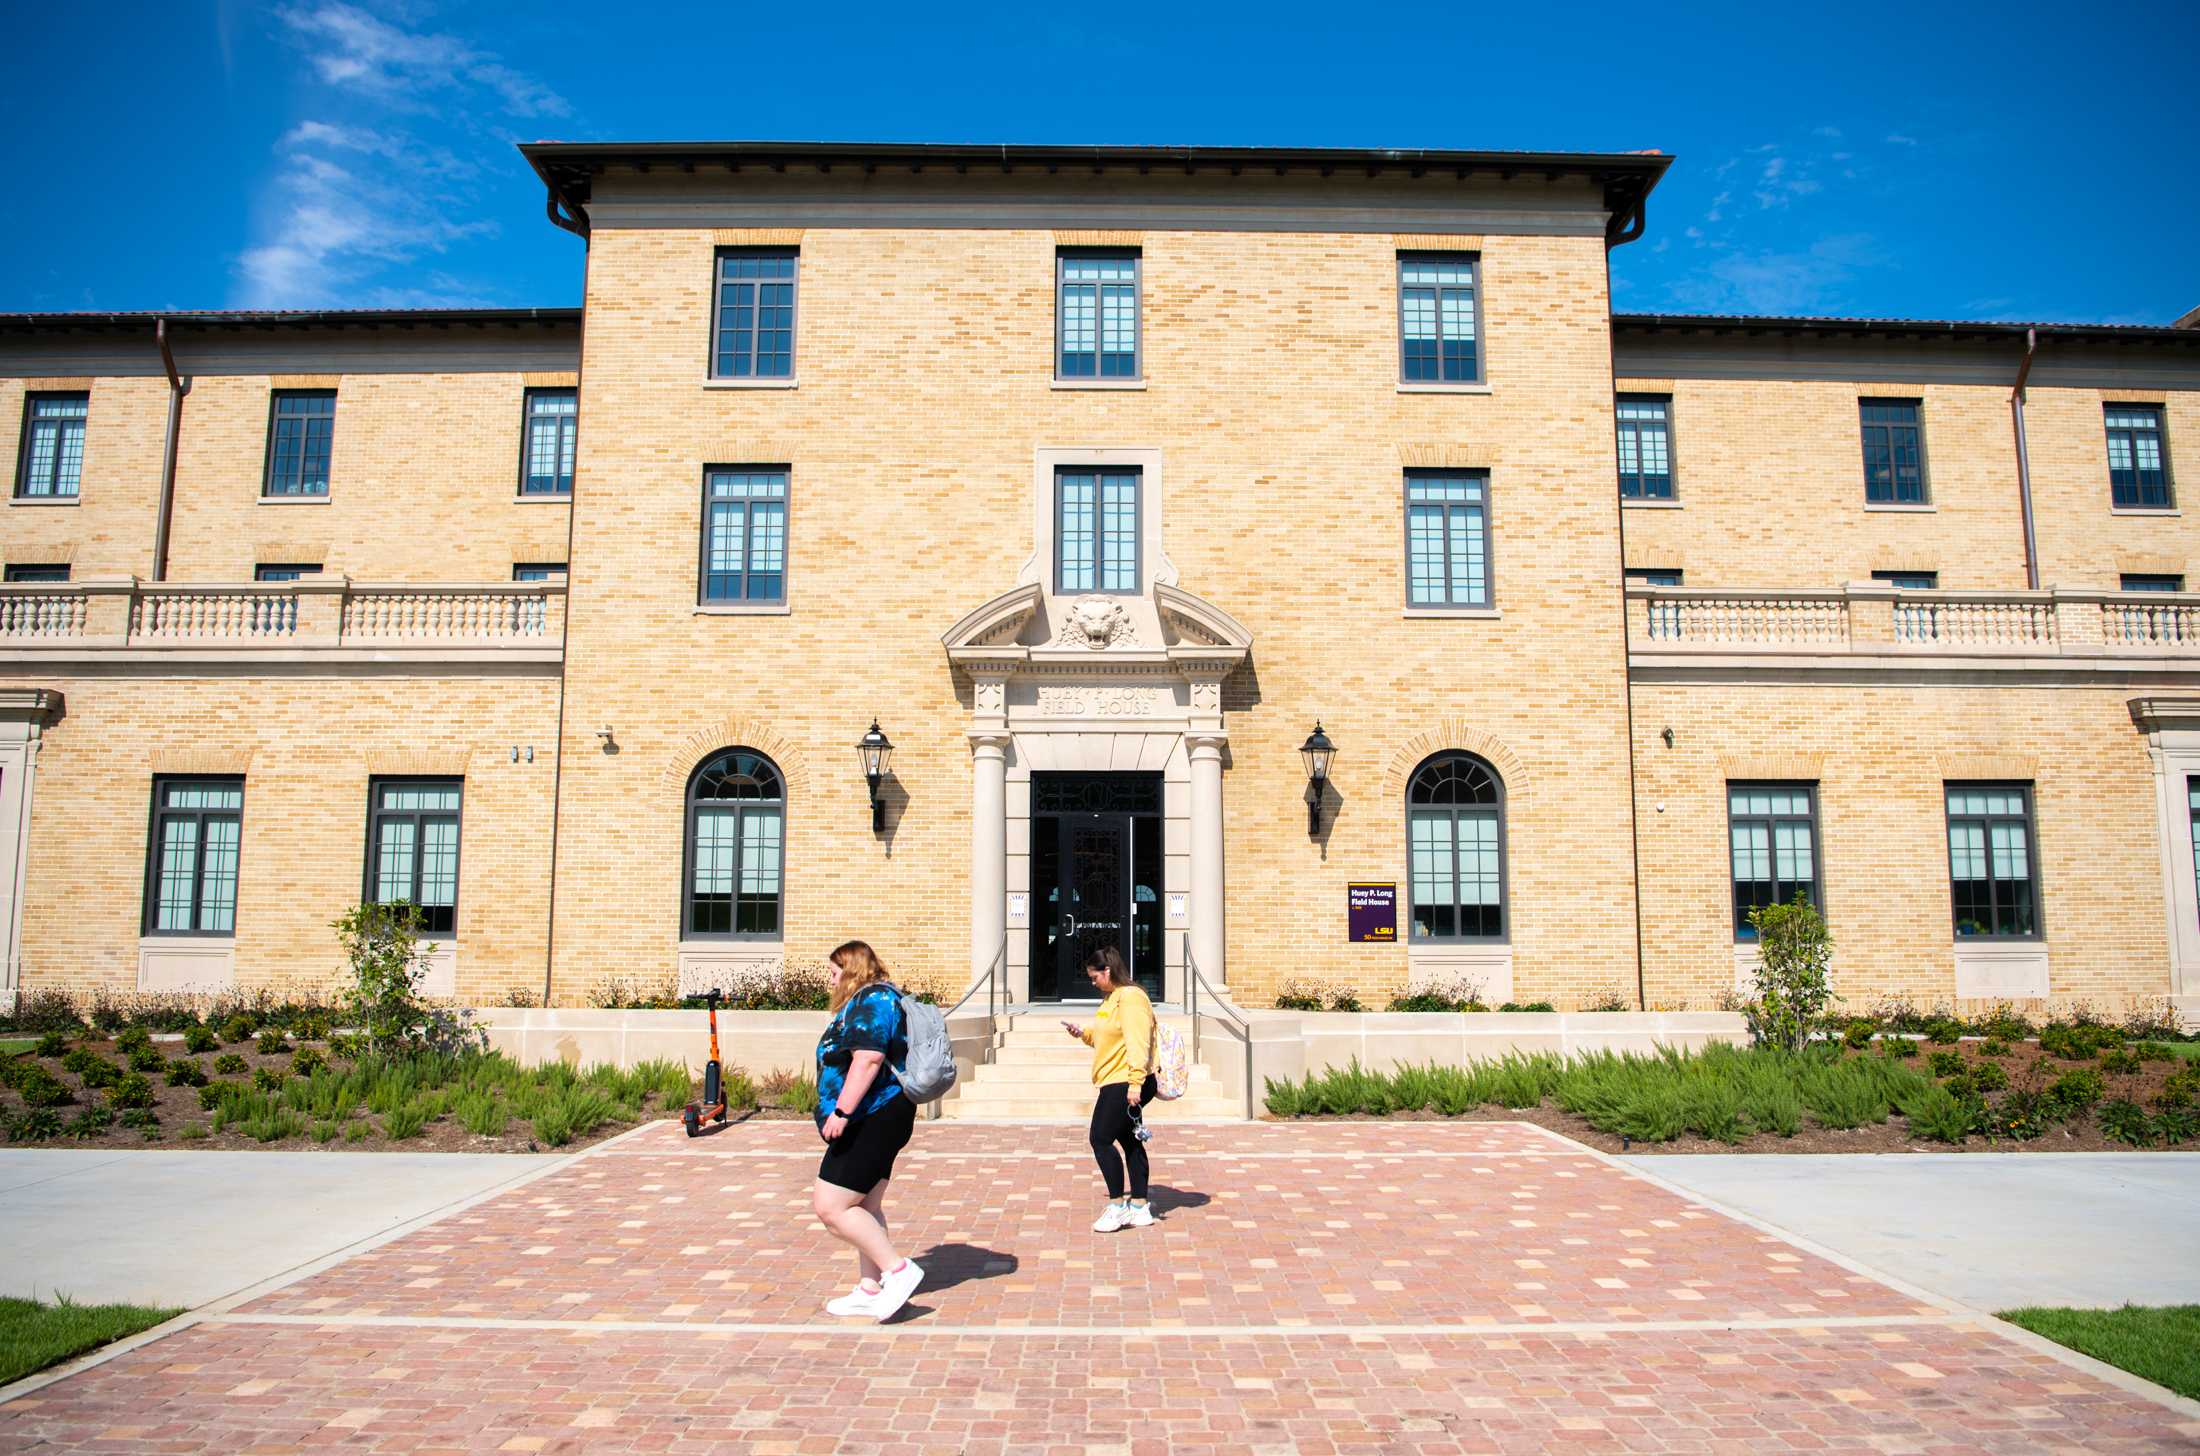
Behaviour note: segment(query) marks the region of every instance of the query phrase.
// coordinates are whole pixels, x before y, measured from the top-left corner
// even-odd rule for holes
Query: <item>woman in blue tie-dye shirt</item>
[[[888,1236],[883,1201],[897,1153],[910,1141],[916,1109],[893,1075],[892,1066],[907,1058],[907,1027],[898,992],[870,946],[852,940],[832,952],[831,1017],[817,1047],[818,1126],[826,1147],[813,1192],[813,1209],[826,1229],[858,1251],[860,1281],[852,1292],[827,1303],[829,1314],[866,1316],[882,1322],[898,1311],[922,1281],[922,1268],[896,1252]]]

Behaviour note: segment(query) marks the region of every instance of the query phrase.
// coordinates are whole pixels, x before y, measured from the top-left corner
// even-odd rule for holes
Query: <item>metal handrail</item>
[[[989,1028],[996,1016],[995,1007],[1000,980],[1005,976],[1005,961],[1009,938],[1005,931],[998,949],[985,971],[945,1013],[945,1017],[953,1017],[973,998],[981,987],[987,991],[986,1004]]]
[[[1218,1004],[1222,1018],[1237,1029],[1243,1050],[1246,1117],[1251,1121],[1255,1116],[1250,1026],[1206,979],[1200,971],[1187,934],[1183,942],[1187,1011],[1191,1020],[1191,1060],[1195,1065],[1199,1060],[1200,1021],[1199,992],[1203,986]]]

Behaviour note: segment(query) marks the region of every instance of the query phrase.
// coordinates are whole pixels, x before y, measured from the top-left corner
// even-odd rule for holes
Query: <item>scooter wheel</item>
[[[690,1107],[683,1112],[683,1122],[687,1135],[691,1138],[699,1136],[701,1129],[701,1120],[696,1109]]]
[[[718,1123],[723,1124],[727,1122],[729,1113],[727,1106],[722,1104],[717,1111],[715,1119]]]

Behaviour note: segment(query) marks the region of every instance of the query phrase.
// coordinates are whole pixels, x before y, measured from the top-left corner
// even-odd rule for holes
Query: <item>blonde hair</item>
[[[829,1000],[829,1010],[836,1013],[859,991],[871,985],[888,981],[889,973],[867,942],[852,940],[842,944],[830,953],[828,960],[842,973],[834,978]]]

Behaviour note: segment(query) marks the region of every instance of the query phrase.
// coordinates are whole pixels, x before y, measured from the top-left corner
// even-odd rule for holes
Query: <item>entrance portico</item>
[[[1146,915],[1152,915],[1160,967],[1132,967],[1164,1000],[1181,998],[1186,951],[1212,986],[1225,987],[1222,780],[1227,748],[1221,685],[1249,657],[1251,634],[1224,612],[1168,581],[1155,579],[1149,595],[1052,596],[1038,580],[1028,581],[965,616],[943,638],[950,662],[971,681],[973,771],[971,953],[974,978],[998,965],[1004,991],[1015,1002],[1071,988],[1056,958],[1120,935],[1127,955]],[[1034,775],[1122,775],[1079,781],[1104,798],[1111,782],[1126,794],[1159,776],[1158,817],[1123,810],[1124,827],[1085,834],[1076,844],[1088,863],[1064,870],[1062,843],[1034,846]],[[1081,897],[1076,875],[1126,886],[1119,928],[1111,909],[1079,931],[1063,891]],[[1137,900],[1141,869],[1158,859],[1160,884],[1149,902]],[[1161,843],[1152,859],[1136,838],[1158,828]],[[1041,791],[1066,781],[1043,776]],[[1113,854],[1120,864],[1092,863]]]

